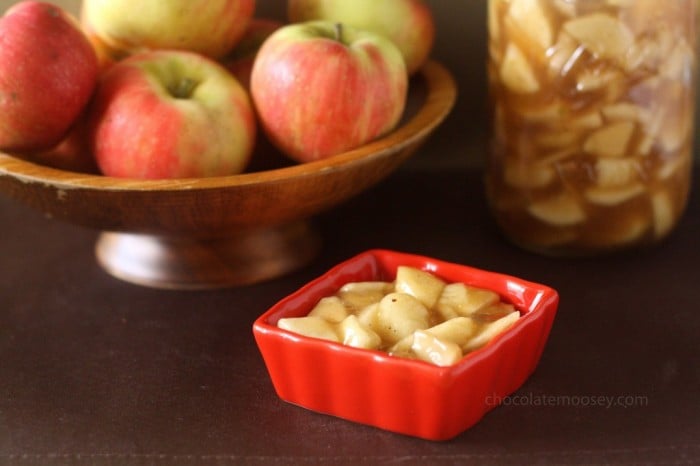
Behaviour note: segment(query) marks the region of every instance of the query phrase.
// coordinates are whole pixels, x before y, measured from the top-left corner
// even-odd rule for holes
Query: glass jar
[[[604,252],[659,242],[673,230],[687,205],[693,155],[696,49],[696,0],[488,0],[489,70],[492,126],[491,146],[486,169],[487,199],[496,221],[507,237],[524,248],[553,255],[579,255]]]

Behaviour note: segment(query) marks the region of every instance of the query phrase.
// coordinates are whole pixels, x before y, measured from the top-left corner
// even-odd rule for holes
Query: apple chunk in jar
[[[492,137],[486,172],[487,195],[493,215],[505,235],[519,246],[547,254],[573,255],[603,252],[654,243],[668,236],[685,210],[691,177],[696,61],[696,0],[489,0],[489,74],[491,101]]]

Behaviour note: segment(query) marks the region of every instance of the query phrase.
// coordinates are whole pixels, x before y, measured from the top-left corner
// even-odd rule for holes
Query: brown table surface
[[[669,240],[654,248],[613,256],[572,260],[541,257],[510,246],[497,235],[485,208],[479,172],[467,169],[432,173],[400,169],[382,184],[315,221],[325,240],[322,254],[310,266],[283,278],[243,288],[198,292],[161,291],[134,286],[111,278],[98,267],[92,253],[96,233],[54,220],[0,197],[0,464],[152,464],[156,465],[287,464],[700,464],[700,283],[699,279],[700,197],[696,188],[682,223]],[[556,287],[562,302],[538,370],[507,403],[488,413],[479,424],[449,442],[429,442],[318,414],[278,400],[250,332],[253,320],[273,303],[332,265],[363,250],[378,247],[413,252],[511,274]]]

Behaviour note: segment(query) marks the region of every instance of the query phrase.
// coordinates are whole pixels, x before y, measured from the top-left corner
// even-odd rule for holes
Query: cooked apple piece
[[[675,156],[664,161],[662,165],[657,169],[656,176],[657,179],[665,181],[678,173],[683,169],[686,168],[686,164],[690,163],[692,155],[689,150],[676,154]]]
[[[564,16],[569,18],[575,16],[577,12],[576,9],[576,3],[569,0],[552,0],[552,5],[558,12]]]
[[[554,165],[556,171],[558,169],[557,165],[565,162],[578,154],[578,150],[574,148],[567,148],[569,149],[558,150],[551,152],[543,154],[538,161],[542,166],[550,165]]]
[[[428,272],[416,268],[404,266],[397,267],[397,274],[394,286],[396,292],[410,295],[419,300],[422,304],[428,308],[432,308],[439,298],[446,283],[438,277]]]
[[[679,82],[689,85],[692,78],[691,71],[694,70],[696,56],[693,49],[685,40],[681,40],[671,51],[660,68],[661,76]]]
[[[528,60],[522,51],[516,45],[511,43],[507,48],[500,69],[500,78],[503,84],[511,91],[518,94],[531,94],[539,91],[541,87],[539,82]]]
[[[621,85],[625,78],[622,74],[617,71],[613,70],[585,69],[577,76],[576,90],[580,92],[589,92],[598,91],[612,84],[616,84]]]
[[[310,311],[308,315],[322,318],[330,322],[338,323],[345,319],[348,316],[349,312],[342,300],[336,296],[329,296],[321,299],[314,308]]]
[[[304,316],[306,317],[285,318],[278,320],[278,327],[286,330],[310,337],[339,342],[341,341],[333,324],[320,317],[312,316]]]
[[[338,326],[338,330],[340,334],[343,344],[357,348],[370,349],[378,349],[381,345],[381,340],[380,336],[368,327],[362,324],[356,315],[348,315]]]
[[[494,304],[498,302],[500,298],[496,292],[482,288],[474,287],[461,283],[452,283],[445,286],[435,308],[440,315],[446,320],[461,316],[468,316],[486,307]]]
[[[454,343],[461,347],[474,335],[478,328],[477,323],[471,318],[462,316],[453,318],[429,328],[424,331],[443,341]]]
[[[413,336],[413,340],[411,349],[418,359],[440,366],[448,366],[457,363],[463,356],[462,350],[457,344],[441,340],[428,332],[424,331],[416,331]]]
[[[576,198],[566,192],[552,197],[532,203],[527,210],[534,217],[545,223],[555,226],[568,226],[581,223],[586,220],[586,215],[585,211]]]
[[[549,56],[548,67],[549,65],[549,76],[553,78],[564,77],[568,76],[571,71],[581,57],[585,49],[574,38],[562,31],[559,35],[555,44],[548,52]]]
[[[375,331],[378,326],[377,321],[377,317],[379,309],[379,302],[368,305],[362,309],[355,312],[360,322],[366,327]]]
[[[607,0],[607,4],[611,6],[618,7],[628,7],[632,5],[636,0]]]
[[[520,316],[518,312],[511,312],[511,313],[492,322],[484,324],[483,329],[465,345],[464,345],[462,349],[465,354],[480,348],[486,344],[499,334],[503,332],[513,325],[518,320]]]
[[[656,69],[658,65],[668,51],[667,47],[663,44],[664,40],[664,36],[659,36],[657,33],[657,37],[643,37],[636,41],[631,47],[626,56],[626,62],[624,66],[628,73],[632,73],[647,69]]]
[[[653,220],[654,232],[656,238],[660,238],[666,235],[673,227],[676,220],[672,200],[666,191],[660,190],[651,195],[651,200]]]
[[[600,113],[596,110],[594,110],[578,116],[571,119],[569,125],[571,128],[585,130],[590,130],[598,128],[602,126],[604,122],[602,117]]]
[[[651,152],[654,146],[655,142],[654,138],[651,135],[643,134],[638,143],[636,148],[635,153],[640,156],[648,156]]]
[[[516,108],[515,110],[517,114],[529,123],[552,123],[557,122],[566,117],[569,111],[568,107],[560,100],[555,100],[538,106],[530,106],[522,108]]]
[[[550,150],[561,149],[576,146],[580,138],[580,133],[577,131],[557,129],[549,129],[538,133],[533,136],[536,143],[539,147]]]
[[[339,291],[341,293],[356,293],[379,294],[385,294],[392,291],[393,287],[393,283],[384,281],[362,281],[358,282],[351,282],[342,286]]]
[[[397,342],[387,349],[387,353],[393,356],[402,357],[413,358],[414,356],[411,349],[415,332],[406,336]]]
[[[596,56],[603,59],[609,59],[624,64],[625,55],[634,42],[634,36],[627,26],[610,15],[602,13],[593,13],[588,15],[569,20],[563,26],[564,30]]]
[[[638,122],[644,125],[650,121],[650,117],[649,110],[633,103],[625,102],[620,102],[608,105],[607,105],[600,110],[606,120],[613,122],[628,121]]]
[[[472,317],[476,322],[493,322],[513,313],[513,312],[517,312],[513,304],[503,302],[499,302],[483,308],[473,314]]]
[[[362,309],[371,304],[379,302],[388,292],[392,291],[393,286],[391,283],[378,281],[379,282],[354,282],[343,286],[340,290],[338,294],[340,298],[346,306],[356,310]]]
[[[430,315],[429,311],[423,303],[416,298],[408,294],[396,292],[388,294],[380,301],[376,317],[376,326],[375,330],[386,343],[393,344],[417,330],[423,330],[430,327]]]
[[[644,184],[640,183],[634,183],[626,186],[612,187],[592,187],[586,190],[585,195],[586,199],[593,204],[605,206],[613,206],[621,204],[639,196],[646,192],[646,188]]]
[[[692,128],[690,124],[690,119],[686,120],[677,116],[669,118],[666,122],[659,133],[658,142],[665,152],[675,152],[682,148],[682,147],[689,139]]]
[[[454,343],[461,346],[467,343],[469,339],[473,337],[478,330],[478,326],[474,319],[467,317],[455,317],[422,331],[427,333],[442,341]],[[411,354],[414,337],[417,331],[403,338],[392,346],[388,351],[391,355],[406,355]]]
[[[531,40],[545,50],[552,46],[553,42],[553,28],[552,23],[541,1],[542,0],[511,0],[508,21],[512,24]]]
[[[681,84],[677,82],[673,83],[669,82],[664,88],[664,94],[658,98],[663,99],[668,98],[668,102],[679,102],[674,109],[664,112],[663,118],[660,122],[659,129],[657,135],[657,141],[662,149],[668,153],[676,152],[689,142],[693,129],[692,108],[693,104],[683,99],[684,91]]]
[[[597,186],[606,188],[626,186],[639,180],[640,179],[641,169],[639,162],[634,158],[622,158],[610,159],[604,158],[598,159],[595,163],[595,175]]]
[[[610,124],[592,133],[587,139],[584,144],[584,149],[586,152],[599,157],[620,157],[625,155],[635,129],[635,123],[628,121],[624,121]]]

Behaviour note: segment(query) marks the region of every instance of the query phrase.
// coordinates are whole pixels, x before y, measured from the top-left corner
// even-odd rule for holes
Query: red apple
[[[288,14],[290,22],[302,22],[312,20],[324,20],[344,23],[362,29],[381,34],[393,41],[403,54],[409,74],[416,72],[428,58],[434,44],[435,26],[432,12],[424,0],[288,0]]]
[[[109,176],[145,179],[187,178],[237,174],[244,170],[249,161],[255,141],[256,127],[255,116],[247,93],[242,86],[223,66],[199,54],[182,51],[152,51],[133,55],[112,65],[103,75],[88,116],[91,123],[90,138],[92,151],[102,172]]]
[[[25,158],[40,164],[64,170],[85,173],[90,173],[94,174],[98,173],[98,169],[90,148],[88,138],[88,122],[86,117],[87,113],[84,111],[71,128],[63,140],[49,150],[37,152],[28,153]]]
[[[283,26],[282,22],[273,19],[263,18],[254,18],[250,23],[245,33],[239,42],[227,56],[222,59],[222,62],[246,88],[249,89],[250,81],[250,76],[255,58],[260,47],[269,36],[278,29]]]
[[[83,110],[94,90],[98,77],[98,65],[95,53],[76,20],[63,10],[51,4],[33,1],[23,1],[10,8],[0,20],[0,150],[23,152],[48,149],[60,142]]]
[[[251,92],[262,125],[271,142],[292,159],[303,162],[325,158],[360,146],[387,133],[397,125],[405,107],[408,85],[408,75],[400,52],[389,40],[379,35],[338,24],[320,21],[289,25],[281,28],[270,36],[258,52],[251,76]]]
[[[192,51],[216,58],[220,58],[230,51],[242,36],[254,12],[256,4],[254,0],[82,0],[81,19],[85,28],[91,30],[110,50],[109,55],[120,55],[137,53],[146,49],[175,49]]]

